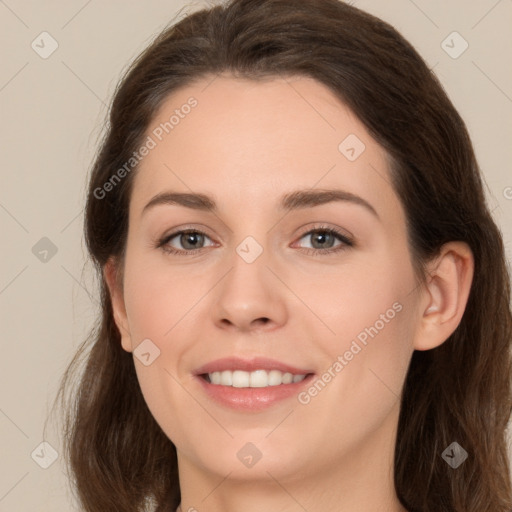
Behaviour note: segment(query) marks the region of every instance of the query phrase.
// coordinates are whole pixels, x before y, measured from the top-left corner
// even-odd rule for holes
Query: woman
[[[62,392],[85,357],[79,390],[68,407],[66,449],[83,510],[232,511],[360,511],[505,512],[512,508],[505,430],[511,413],[510,350],[512,328],[509,281],[501,236],[486,206],[479,169],[465,125],[439,83],[413,48],[390,25],[337,0],[233,0],[227,4],[196,12],[163,32],[130,68],[116,92],[111,109],[110,124],[90,177],[85,224],[86,240],[101,279],[102,317],[87,355],[85,343],[65,374]]]

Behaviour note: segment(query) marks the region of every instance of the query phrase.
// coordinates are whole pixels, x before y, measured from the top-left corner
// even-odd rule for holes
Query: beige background
[[[0,0],[0,32],[2,55],[0,74],[0,91],[2,158],[2,185],[0,191],[0,223],[2,230],[2,261],[0,279],[1,343],[0,372],[2,385],[0,399],[0,511],[74,511],[61,456],[47,469],[42,469],[31,457],[43,440],[43,426],[58,383],[68,361],[93,322],[97,312],[97,292],[90,265],[86,264],[82,230],[85,183],[109,102],[121,71],[186,4],[196,9],[205,3],[164,0],[132,2],[88,0],[72,1]],[[512,72],[509,58],[512,53],[512,0],[429,0],[359,0],[352,3],[389,21],[411,41],[434,69],[468,125],[488,187],[489,204],[503,232],[510,262],[512,231],[512,122]],[[455,60],[444,51],[440,43],[455,30],[470,44],[467,50]],[[31,44],[45,30],[58,42],[58,49],[45,60],[32,49]],[[33,254],[32,247],[44,236],[51,240],[58,251],[44,263]],[[45,438],[60,455],[60,438],[53,422]],[[454,50],[460,49],[461,40],[454,40]]]

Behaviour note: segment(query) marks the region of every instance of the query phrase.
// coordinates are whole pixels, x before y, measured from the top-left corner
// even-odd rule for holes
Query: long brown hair
[[[170,93],[198,79],[224,72],[236,77],[254,79],[296,75],[311,77],[328,86],[359,118],[390,156],[392,183],[406,211],[410,250],[419,275],[425,278],[424,265],[446,241],[466,241],[474,254],[475,272],[468,303],[460,325],[447,341],[434,350],[414,351],[403,391],[395,451],[394,474],[396,492],[403,506],[410,512],[510,512],[512,500],[505,430],[512,411],[511,362],[512,317],[510,307],[510,283],[501,235],[486,204],[479,167],[464,123],[434,75],[411,45],[390,25],[350,5],[334,0],[235,0],[195,12],[163,31],[129,68],[115,92],[106,133],[92,169],[89,184],[84,227],[87,246],[101,281],[101,318],[65,372],[59,393],[65,412],[65,453],[80,502],[86,512],[141,511],[151,498],[157,512],[173,510],[180,502],[176,449],[157,424],[146,405],[137,381],[132,354],[123,351],[102,269],[111,256],[121,261],[126,247],[129,204],[135,168],[99,199],[97,191],[126,163],[143,142],[156,111]],[[469,453],[466,461],[455,470],[442,459],[442,452],[455,440]]]

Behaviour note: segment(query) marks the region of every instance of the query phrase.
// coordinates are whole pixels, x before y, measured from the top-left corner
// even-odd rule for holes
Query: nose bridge
[[[275,284],[275,278],[267,267],[276,267],[277,261],[277,255],[273,253],[277,245],[274,239],[277,231],[272,229],[274,221],[270,217],[266,217],[258,203],[253,202],[254,208],[248,213],[248,206],[244,206],[243,215],[234,226],[233,239],[237,241],[233,245],[235,253],[230,262],[235,266],[232,270],[244,275],[248,280],[259,279],[263,290],[270,283]]]
[[[265,264],[271,264],[272,256],[270,252],[272,244],[271,240],[274,232],[271,228],[270,219],[263,213],[266,211],[262,204],[261,200],[257,201],[253,198],[249,201],[243,202],[241,196],[235,207],[231,212],[231,218],[237,220],[232,225],[231,235],[234,252],[229,262],[242,272],[246,266],[249,274],[256,272],[261,273],[265,267]]]
[[[269,289],[272,285],[269,278],[272,277],[267,267],[271,264],[272,259],[266,240],[262,240],[262,235],[247,235],[234,248],[234,252],[230,260],[230,264],[232,269],[226,277],[226,292],[237,292],[239,301],[246,301],[261,300],[269,295]]]
[[[247,235],[234,247],[234,251],[229,260],[230,269],[219,284],[214,314],[216,322],[229,323],[243,329],[249,328],[253,322],[259,323],[263,321],[267,324],[279,324],[284,321],[286,308],[279,287],[278,281],[269,269],[272,265],[273,260],[266,230],[262,228]],[[244,232],[250,233],[251,229]]]

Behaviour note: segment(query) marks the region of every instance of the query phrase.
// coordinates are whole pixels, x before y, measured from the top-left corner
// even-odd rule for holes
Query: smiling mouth
[[[307,376],[313,374],[293,374],[289,372],[282,372],[278,370],[265,370],[261,369],[249,372],[241,370],[230,370],[218,371],[202,374],[199,376],[209,383],[214,385],[241,388],[262,388],[274,386],[279,386],[285,384],[301,383]]]

